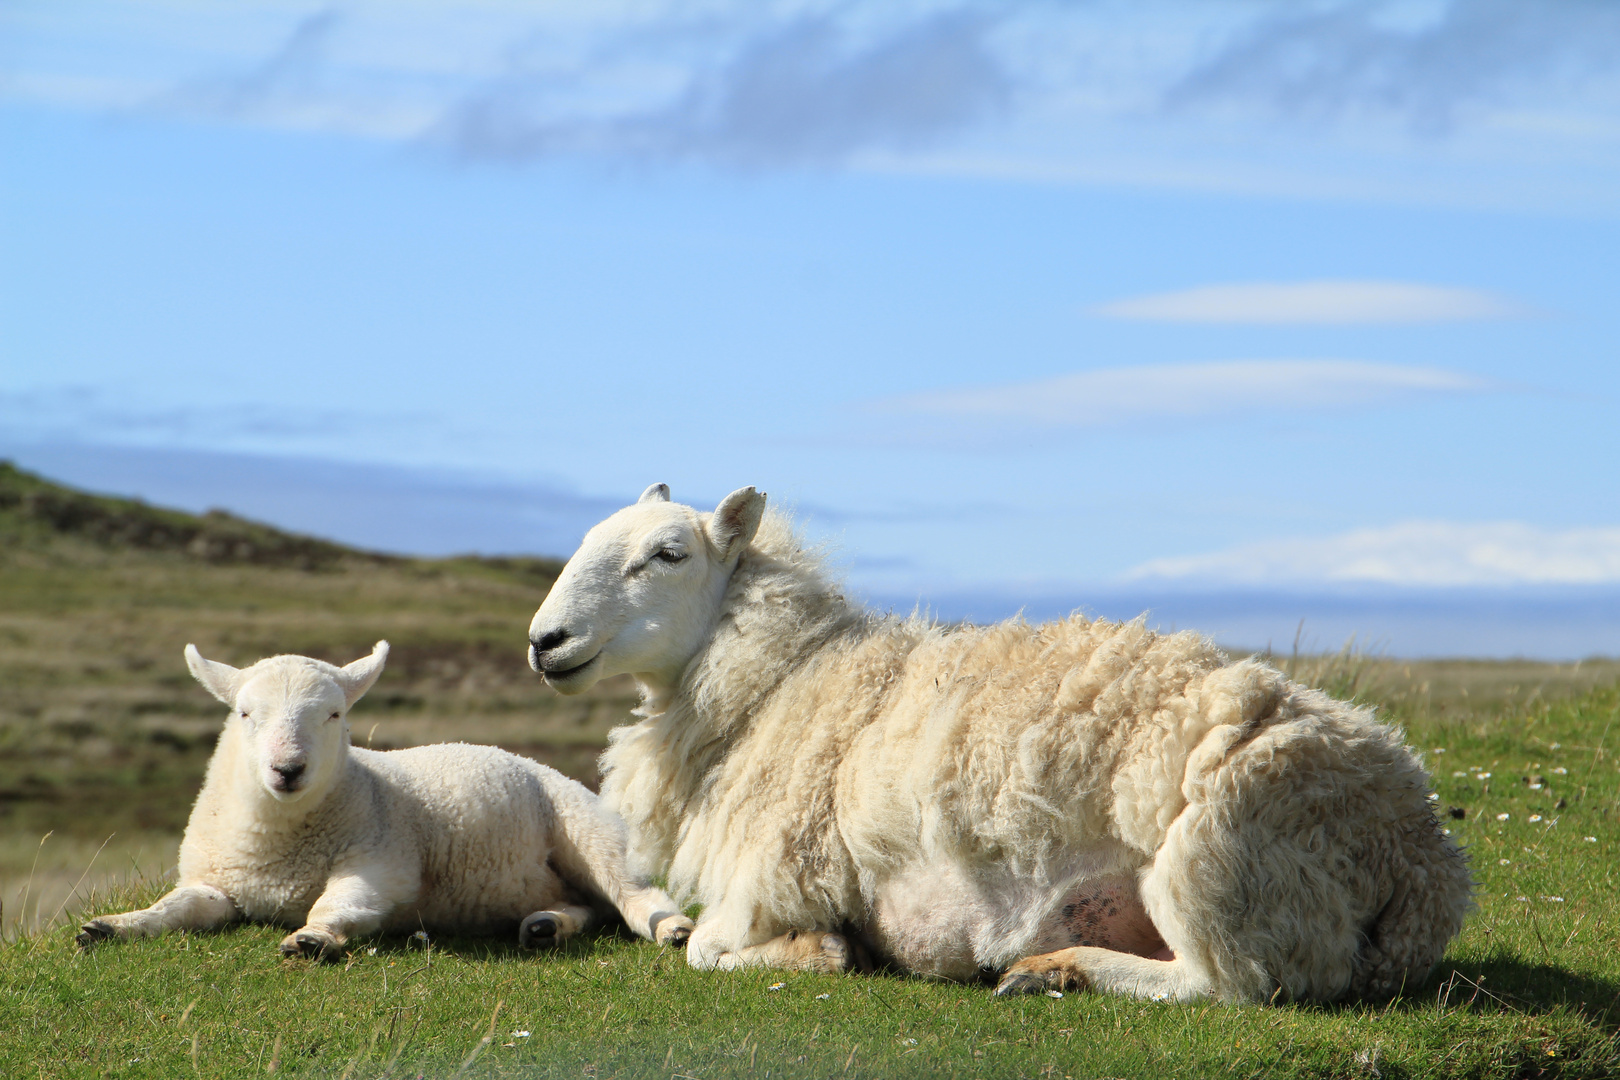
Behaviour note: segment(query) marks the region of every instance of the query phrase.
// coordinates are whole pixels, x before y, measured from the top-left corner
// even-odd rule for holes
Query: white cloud
[[[872,402],[868,408],[878,412],[1060,427],[1094,426],[1142,420],[1199,417],[1281,410],[1337,408],[1395,403],[1421,396],[1473,394],[1502,389],[1500,384],[1469,374],[1441,369],[1338,360],[1248,360],[1201,363],[1151,365],[1090,371],[1024,383],[934,391]]]
[[[250,0],[223,6],[143,0],[82,0],[76,4],[0,5],[8,65],[0,98],[427,143],[470,158],[698,162],[742,168],[851,168],[994,176],[1028,182],[1117,184],[1472,205],[1615,209],[1620,139],[1620,8],[1576,0],[1459,0],[1273,5],[1221,0],[1144,5],[920,0],[904,4],[818,0],[525,4],[496,0],[319,7],[306,0]]]
[[[1555,531],[1515,522],[1475,523],[1412,521],[1383,528],[1363,529],[1332,537],[1284,539],[1245,545],[1205,555],[1150,560],[1127,573],[1127,580],[1252,586],[1366,584],[1412,587],[1477,587],[1535,585],[1595,585],[1620,583],[1620,527],[1595,527]]]
[[[1135,320],[1206,323],[1290,324],[1415,323],[1503,318],[1527,315],[1530,309],[1511,300],[1480,290],[1397,282],[1341,280],[1294,283],[1251,283],[1207,286],[1181,291],[1127,299],[1093,307],[1091,313],[1106,317]]]

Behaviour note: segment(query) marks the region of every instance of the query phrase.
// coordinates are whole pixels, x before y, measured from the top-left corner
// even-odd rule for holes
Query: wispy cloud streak
[[[1396,282],[1364,281],[1321,281],[1294,283],[1254,283],[1207,286],[1181,291],[1120,300],[1091,308],[1093,315],[1121,319],[1196,323],[1327,324],[1419,323],[1508,318],[1531,314],[1530,309],[1507,298],[1478,290]]]
[[[1018,384],[935,391],[871,402],[867,410],[900,418],[952,419],[996,426],[1063,428],[1097,427],[1144,421],[1235,416],[1267,411],[1338,409],[1400,403],[1422,397],[1469,395],[1504,389],[1493,381],[1457,371],[1344,360],[1249,360],[1187,364],[1170,364],[1089,371]]]
[[[1210,554],[1152,560],[1129,571],[1125,580],[1136,582],[1171,582],[1245,586],[1300,586],[1346,584],[1369,584],[1411,587],[1489,587],[1543,585],[1592,585],[1620,583],[1620,526],[1549,530],[1518,522],[1464,523],[1441,521],[1414,521],[1322,538],[1293,538],[1246,545]]]

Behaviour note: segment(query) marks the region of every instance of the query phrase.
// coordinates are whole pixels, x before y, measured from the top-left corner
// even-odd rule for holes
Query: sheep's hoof
[[[789,930],[784,937],[791,959],[779,966],[825,973],[838,973],[854,968],[871,970],[861,950],[845,935],[835,932]]]
[[[1026,972],[1008,972],[1002,977],[994,992],[996,996],[1010,996],[1022,994],[1044,993],[1049,987],[1045,976]]]
[[[520,925],[519,945],[524,948],[554,948],[560,943],[560,922],[555,915],[541,911],[530,916]]]
[[[81,931],[75,938],[76,945],[81,950],[86,950],[98,943],[116,936],[118,931],[112,924],[100,919],[96,919],[82,925]]]
[[[302,957],[314,960],[325,960],[336,959],[341,946],[332,938],[316,932],[305,930],[300,930],[284,938],[280,944],[280,950],[283,955],[289,957]]]
[[[1019,994],[1042,993],[1054,990],[1082,990],[1089,984],[1083,974],[1048,955],[1025,958],[1012,966],[1003,976],[995,990],[995,996],[1011,996]]]

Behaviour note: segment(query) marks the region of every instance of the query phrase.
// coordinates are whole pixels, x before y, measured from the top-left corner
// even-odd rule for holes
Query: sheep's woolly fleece
[[[1458,931],[1471,902],[1465,859],[1434,821],[1425,771],[1396,730],[1253,659],[1231,664],[1205,637],[1079,617],[1034,627],[1018,620],[979,629],[873,614],[848,601],[782,515],[769,511],[727,584],[712,637],[698,650],[668,700],[650,699],[638,724],[614,730],[603,758],[605,800],[626,819],[639,865],[666,876],[676,898],[706,905],[697,933],[739,950],[792,928],[853,929],[892,962],[921,973],[964,980],[1011,969],[1004,989],[1076,985],[1156,997],[1249,999],[1385,996],[1421,981]],[[1152,918],[1147,943],[1095,949],[1074,927],[1076,905],[1106,893]]]

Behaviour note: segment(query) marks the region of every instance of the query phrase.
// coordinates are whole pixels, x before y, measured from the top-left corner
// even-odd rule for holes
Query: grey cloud
[[[1288,6],[1236,36],[1169,89],[1162,101],[1169,112],[1216,105],[1258,106],[1276,115],[1311,120],[1336,119],[1355,112],[1394,114],[1423,136],[1448,133],[1469,110],[1512,102],[1537,91],[1579,86],[1596,77],[1615,74],[1620,61],[1620,5],[1594,0],[1451,0],[1436,19],[1421,25],[1401,24],[1402,12],[1390,3],[1352,2],[1306,8]]]
[[[196,80],[180,87],[162,104],[187,110],[225,116],[244,116],[285,101],[289,96],[309,95],[315,93],[332,35],[341,21],[340,11],[329,7],[302,18],[273,53],[259,65],[243,73]]]
[[[848,31],[828,16],[805,17],[750,36],[724,62],[694,76],[668,107],[590,119],[560,118],[553,98],[565,86],[543,75],[516,74],[488,86],[452,108],[431,137],[465,157],[519,160],[580,153],[643,160],[702,160],[743,167],[836,163],[865,148],[906,149],[929,143],[998,112],[1008,104],[1012,81],[988,49],[987,38],[997,20],[974,11],[956,10],[923,18],[863,47],[850,47]]]

